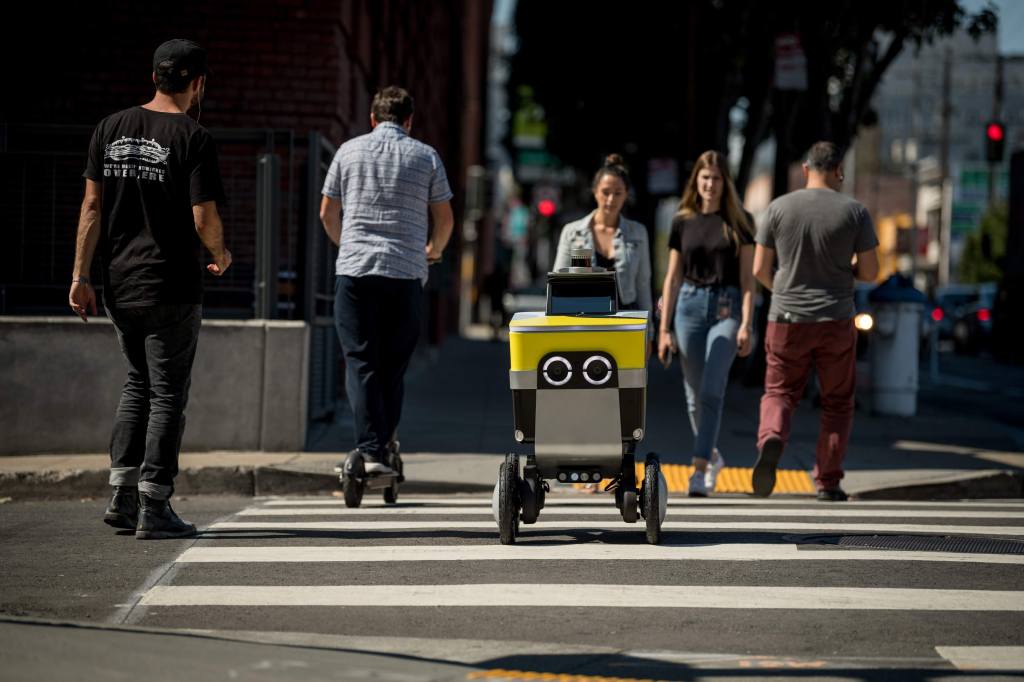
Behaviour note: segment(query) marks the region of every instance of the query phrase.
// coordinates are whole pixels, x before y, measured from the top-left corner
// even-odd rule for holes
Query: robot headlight
[[[592,385],[599,386],[608,382],[612,375],[612,367],[611,363],[606,357],[598,355],[593,355],[586,360],[583,365],[583,374],[587,382]]]
[[[542,365],[542,372],[545,379],[548,383],[554,386],[562,386],[569,382],[572,376],[572,367],[569,361],[565,357],[559,356],[552,356]]]

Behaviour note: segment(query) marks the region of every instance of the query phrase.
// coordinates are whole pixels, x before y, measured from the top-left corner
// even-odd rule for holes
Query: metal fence
[[[320,188],[335,150],[319,133],[297,137],[293,131],[262,129],[210,129],[217,142],[227,201],[218,206],[225,228],[225,241],[233,256],[233,265],[222,278],[205,280],[204,315],[212,318],[306,320],[311,326],[309,415],[313,420],[332,418],[339,394],[339,353],[333,325],[333,264],[336,252],[319,223]],[[73,266],[77,225],[84,184],[83,178],[91,126],[1,124],[0,129],[0,230],[4,245],[0,250],[0,315],[68,315],[67,289]],[[92,280],[100,282],[95,262]]]

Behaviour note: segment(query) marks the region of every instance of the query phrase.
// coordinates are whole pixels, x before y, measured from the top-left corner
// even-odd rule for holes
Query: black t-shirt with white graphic
[[[669,248],[680,251],[683,280],[699,286],[740,286],[740,263],[735,244],[725,235],[722,213],[698,214],[686,217],[678,216],[673,220],[669,241]],[[753,236],[739,230],[740,245],[753,245]],[[750,214],[745,214],[749,223],[752,227],[754,222]]]
[[[225,200],[214,141],[209,132],[185,114],[157,112],[135,106],[102,119],[93,133],[84,177],[102,184],[102,227],[97,251],[101,257],[105,305],[116,308],[140,307],[161,304],[200,304],[203,286],[200,242],[196,230],[191,206],[204,202]]]

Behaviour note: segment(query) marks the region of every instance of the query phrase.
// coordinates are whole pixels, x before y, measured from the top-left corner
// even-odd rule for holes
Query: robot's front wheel
[[[364,491],[364,482],[366,477],[363,457],[357,452],[349,455],[344,465],[342,480],[342,485],[345,504],[350,508],[356,508],[360,506]]]
[[[645,473],[641,496],[642,512],[646,522],[646,537],[649,544],[659,544],[661,539],[662,511],[663,503],[668,501],[662,499],[663,493],[662,476],[660,470],[660,463],[656,455],[652,453],[646,458]]]
[[[499,536],[501,544],[514,544],[518,531],[520,505],[519,496],[519,468],[518,455],[509,452],[499,469],[498,490],[498,509],[497,518],[499,529]]]
[[[627,523],[636,523],[638,519],[638,495],[635,489],[622,491],[622,503],[621,512],[623,520]]]

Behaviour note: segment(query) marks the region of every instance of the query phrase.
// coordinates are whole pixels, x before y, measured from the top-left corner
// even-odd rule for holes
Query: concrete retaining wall
[[[0,317],[0,454],[102,452],[108,448],[111,427],[126,369],[111,323],[101,316],[86,324],[75,318]],[[306,439],[309,360],[309,328],[304,322],[207,320],[203,323],[193,372],[183,450],[245,450],[296,451],[304,449]]]

